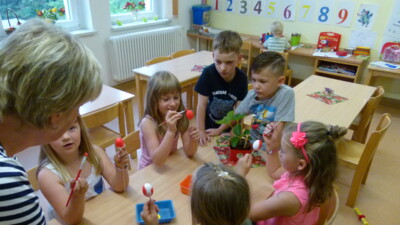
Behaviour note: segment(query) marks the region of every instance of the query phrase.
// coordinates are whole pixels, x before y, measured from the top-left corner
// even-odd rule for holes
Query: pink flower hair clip
[[[300,131],[301,123],[298,123],[297,130],[298,131],[292,132],[292,137],[290,138],[290,142],[292,143],[295,148],[303,150],[302,151],[303,155],[308,163],[310,163],[310,161],[304,146],[308,141],[307,137],[306,136],[306,132],[302,132]]]

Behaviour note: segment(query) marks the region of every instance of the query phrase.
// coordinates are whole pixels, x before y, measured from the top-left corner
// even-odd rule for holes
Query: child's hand
[[[178,112],[169,110],[166,115],[166,116],[165,120],[168,128],[168,130],[172,131],[174,134],[177,130],[177,129],[176,125],[178,120],[182,118],[182,114]]]
[[[74,184],[75,183],[76,183],[74,189],[73,195],[74,197],[78,197],[83,195],[84,196],[88,189],[88,184],[85,178],[81,178],[80,176],[77,181],[74,179],[70,181],[70,184],[71,192]]]
[[[144,205],[143,211],[141,212],[141,216],[146,225],[158,225],[159,223],[158,214],[159,210],[157,205],[153,202],[155,202],[155,200],[148,200]]]
[[[272,136],[272,134],[274,130],[275,126],[275,122],[271,122],[269,123],[265,126],[265,128],[263,134],[264,137],[268,137]]]
[[[208,142],[211,142],[211,138],[209,137],[205,131],[200,131],[200,135],[199,144],[201,146],[206,146]]]
[[[212,137],[217,136],[219,136],[221,133],[218,129],[214,128],[210,128],[212,129],[208,129],[204,132],[206,132],[208,136]]]
[[[251,154],[246,154],[241,158],[239,159],[236,165],[236,172],[239,174],[243,176],[246,176],[248,173],[252,165],[252,158]]]
[[[114,156],[114,163],[115,167],[119,168],[120,169],[126,169],[127,166],[129,162],[129,154],[125,151],[125,147],[124,150],[117,151],[115,155]]]
[[[195,127],[191,126],[188,129],[189,133],[189,137],[190,136],[192,140],[199,140],[201,136],[200,132],[201,134],[200,130]]]

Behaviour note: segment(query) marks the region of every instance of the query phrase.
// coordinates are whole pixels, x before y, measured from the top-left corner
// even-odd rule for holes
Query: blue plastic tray
[[[158,207],[160,211],[159,212],[160,217],[159,222],[160,223],[168,223],[170,222],[176,217],[174,208],[172,200],[165,200],[161,201],[156,201],[155,203]],[[142,212],[144,205],[144,203],[139,203],[141,204],[136,204],[136,214],[137,222],[142,225],[144,225],[144,222],[140,214]]]

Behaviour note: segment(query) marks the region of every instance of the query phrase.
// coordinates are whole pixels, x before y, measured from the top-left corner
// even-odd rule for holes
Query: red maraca
[[[193,119],[194,115],[194,112],[191,110],[186,110],[186,116],[189,120]]]
[[[151,197],[154,191],[154,190],[151,184],[147,183],[145,183],[142,187],[142,191],[145,196],[150,198],[151,201]]]
[[[254,150],[260,150],[262,146],[262,141],[261,140],[257,140],[253,142],[253,147],[252,145],[253,149]]]
[[[125,144],[122,138],[117,138],[115,141],[115,147],[116,145],[118,152],[120,149],[121,151],[124,146],[125,148]]]

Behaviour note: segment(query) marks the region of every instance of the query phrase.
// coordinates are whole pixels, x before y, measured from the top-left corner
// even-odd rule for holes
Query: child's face
[[[226,53],[222,53],[218,50],[213,51],[213,57],[216,68],[221,77],[227,82],[228,82],[232,81],[235,75],[236,70],[235,70],[238,63],[241,58],[241,56],[234,52]]]
[[[77,153],[81,142],[81,129],[79,123],[76,121],[60,138],[55,141],[51,142],[50,141],[50,145],[55,152],[59,155],[62,156],[66,154],[73,154]]]
[[[274,96],[279,87],[283,84],[284,80],[284,76],[280,76],[278,77],[274,76],[273,72],[268,68],[269,67],[263,69],[258,73],[252,73],[252,82],[254,90],[256,93],[258,100],[268,99]]]
[[[158,104],[158,108],[159,112],[163,115],[164,118],[168,111],[169,110],[176,111],[179,109],[181,96],[180,97],[180,93],[176,92],[172,92],[172,93],[165,94],[160,97]]]
[[[279,156],[281,164],[282,167],[289,172],[294,172],[298,171],[299,161],[300,160],[295,153],[296,149],[289,143],[289,138],[288,140],[287,134],[284,134],[281,140],[281,149],[279,152]]]

